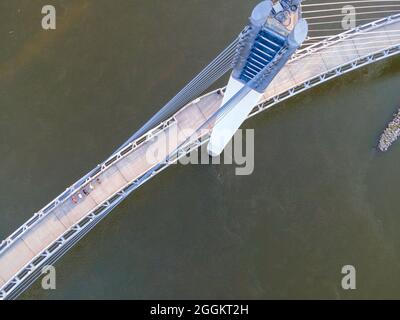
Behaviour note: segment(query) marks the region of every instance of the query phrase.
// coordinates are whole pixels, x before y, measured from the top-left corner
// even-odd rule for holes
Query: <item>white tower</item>
[[[267,87],[306,38],[308,31],[307,22],[301,18],[300,0],[281,0],[274,3],[270,0],[266,0],[258,4],[253,10],[248,27],[242,33],[238,47],[239,55],[228,83],[220,112],[213,129],[207,149],[210,156],[216,156],[220,154],[254,107],[260,100]]]

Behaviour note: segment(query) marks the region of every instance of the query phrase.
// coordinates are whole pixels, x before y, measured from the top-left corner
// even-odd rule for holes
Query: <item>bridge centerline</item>
[[[393,55],[399,53],[400,40],[397,45],[391,45],[384,49],[374,51],[362,56],[338,65],[336,69],[326,70],[317,74],[307,80],[298,83],[293,86],[288,85],[286,89],[281,87],[280,91],[276,89],[276,85],[273,86],[274,91],[268,89],[264,96],[264,100],[254,108],[255,112],[252,112],[250,116],[253,116],[277,103],[294,95],[304,91],[316,85],[329,80],[342,74],[356,69],[367,64],[374,62]],[[40,211],[41,212],[33,217],[38,218],[28,225],[26,224],[5,240],[0,247],[0,268],[3,254],[27,233],[31,230],[50,214],[59,206],[61,205],[78,189],[94,180],[98,175],[107,170],[114,164],[125,157],[119,157],[116,152],[100,165],[94,169],[91,173],[95,172],[94,176],[87,175],[74,184],[49,205]],[[169,166],[169,163],[165,167],[148,177],[140,177],[144,179],[137,181],[126,181],[125,187],[120,187],[116,192],[112,193],[110,197],[106,199],[108,203],[102,202],[97,204],[96,208],[89,212],[85,216],[78,220],[76,224],[71,225],[69,230],[65,230],[65,234],[74,228],[76,232],[84,231],[84,227],[79,228],[75,227],[87,217],[92,218],[94,222],[98,223],[104,216],[134,190],[144,183]],[[5,289],[6,287],[13,284],[18,287],[24,278],[18,280],[13,283],[15,277],[5,281],[4,280],[0,274],[0,298],[4,298],[8,296],[12,296],[12,287],[8,293]],[[25,269],[29,269],[26,275],[33,274],[34,270],[30,267],[29,263],[35,258],[41,257],[43,251],[35,256],[26,264],[15,272],[15,276],[21,274]],[[185,151],[188,152],[207,142],[207,137],[205,136],[200,140],[195,142],[194,146]],[[365,63],[355,64],[354,62],[376,55],[383,52],[381,58],[373,58]],[[395,20],[391,19],[386,20],[387,24],[382,24],[385,26],[392,24],[396,24],[400,22],[400,15],[396,15]],[[331,78],[326,75],[349,64],[351,65],[350,69],[345,70],[334,73]],[[307,51],[303,56],[303,59],[310,56],[316,52]],[[104,209],[104,211],[99,213],[99,219],[93,212],[98,209]],[[300,56],[289,63],[289,67],[294,65],[296,61],[301,60]],[[60,241],[58,237],[56,241],[63,247],[63,243],[68,243],[67,239]],[[148,143],[151,136],[146,133],[144,143]],[[216,94],[215,91],[199,99],[203,99],[207,96],[212,96]],[[154,128],[163,131],[170,126]],[[345,41],[351,37],[346,37],[334,43]],[[296,91],[295,87],[304,86],[304,89]],[[312,78],[317,78],[320,80],[311,84]],[[279,96],[289,92],[286,97],[279,98]],[[109,200],[118,195],[119,198],[114,201]],[[274,104],[265,104],[272,99]],[[182,110],[193,104],[193,102],[186,105]],[[44,251],[48,250],[52,244],[50,244]],[[377,27],[374,25],[373,30],[382,26]],[[324,47],[331,47],[335,44],[333,44]],[[110,161],[112,162],[108,165],[105,165]],[[123,149],[119,152],[122,152],[127,149]],[[215,104],[213,111],[217,105]],[[263,105],[265,107],[259,107]],[[98,172],[95,170],[101,170]],[[380,21],[385,19],[380,19]],[[1,279],[3,279],[2,284]]]

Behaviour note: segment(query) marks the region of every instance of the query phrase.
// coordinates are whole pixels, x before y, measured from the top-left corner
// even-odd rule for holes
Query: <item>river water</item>
[[[172,166],[128,198],[57,263],[57,290],[43,291],[38,281],[22,295],[22,299],[101,298],[143,299],[150,298],[251,298],[400,298],[400,214],[398,203],[400,144],[386,154],[377,154],[374,148],[382,131],[400,103],[400,59],[396,58],[365,68],[306,92],[246,122],[244,128],[255,128],[255,172],[249,176],[236,176],[234,165]],[[8,0],[0,3],[0,30],[3,41],[0,52],[0,228],[0,238],[4,238],[46,203],[105,158],[173,95],[240,31],[256,1],[186,0],[123,1],[87,0],[54,1],[58,17],[56,31],[43,31],[40,27],[42,0]],[[357,290],[345,291],[341,288],[342,265],[355,265],[357,272]]]

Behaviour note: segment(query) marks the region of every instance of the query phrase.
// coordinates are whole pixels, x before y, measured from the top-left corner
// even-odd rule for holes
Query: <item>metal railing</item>
[[[371,22],[346,31],[342,33],[329,37],[321,41],[298,50],[293,56],[290,62],[292,62],[330,46],[334,44],[361,34],[369,32],[373,30],[381,27],[387,25],[400,21],[400,13],[394,15],[388,16]]]

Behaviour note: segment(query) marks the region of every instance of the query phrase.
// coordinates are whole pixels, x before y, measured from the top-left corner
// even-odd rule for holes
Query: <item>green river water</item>
[[[125,299],[226,298],[273,299],[282,298],[400,298],[400,223],[399,196],[400,174],[400,144],[395,146],[386,154],[378,154],[374,148],[384,127],[400,104],[400,59],[395,58],[367,67],[308,91],[246,122],[244,128],[255,128],[255,172],[249,176],[236,176],[233,165],[172,166],[128,198],[57,263],[57,290],[42,291],[39,280],[22,295],[22,299],[71,299],[120,298]],[[57,30],[45,31],[40,28],[41,7],[50,1],[32,0],[8,0],[0,2],[0,29],[2,41],[0,52],[0,238],[5,238],[36,211],[105,158],[171,97],[224,47],[243,27],[251,9],[258,1],[223,0],[120,0],[116,1],[92,0],[51,1],[57,8]],[[357,290],[345,291],[341,288],[341,267],[350,264],[357,269]]]

